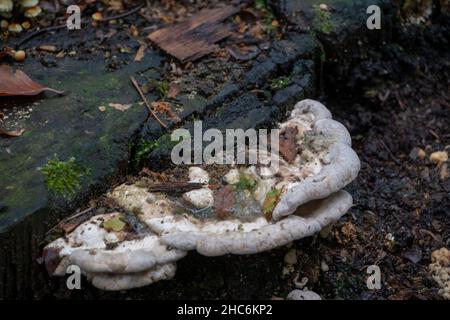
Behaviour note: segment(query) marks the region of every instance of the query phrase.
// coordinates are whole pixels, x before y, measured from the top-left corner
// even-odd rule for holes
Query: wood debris
[[[152,108],[156,111],[155,112],[161,113],[166,115],[169,119],[176,123],[182,120],[173,112],[170,102],[157,101],[151,103]]]
[[[193,61],[200,58],[209,53],[213,52],[216,48],[216,43],[229,36],[232,32],[221,22],[240,11],[240,7],[230,6],[220,8],[203,10],[189,19],[183,22],[157,30],[149,35],[149,39],[166,52],[184,63],[189,61]]]
[[[147,186],[148,191],[153,192],[178,193],[185,193],[193,190],[200,189],[205,186],[201,183],[181,182],[165,182],[163,183],[149,183]]]

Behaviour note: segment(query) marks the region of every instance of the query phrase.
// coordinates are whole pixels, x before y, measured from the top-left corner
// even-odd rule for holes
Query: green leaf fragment
[[[254,180],[244,175],[241,175],[239,181],[235,186],[237,192],[241,192],[247,190],[253,191],[256,187],[257,186],[257,182]]]
[[[115,217],[108,220],[103,223],[103,228],[109,231],[113,231],[118,232],[122,231],[126,225],[126,223],[122,221],[120,217],[118,216]]]
[[[272,189],[271,191],[267,193],[263,206],[263,212],[267,220],[271,220],[272,218],[272,213],[276,206],[279,200],[282,190],[280,189]]]

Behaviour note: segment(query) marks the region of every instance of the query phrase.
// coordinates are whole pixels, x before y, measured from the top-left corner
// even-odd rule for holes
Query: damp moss
[[[289,84],[290,84],[291,80],[288,76],[282,76],[278,78],[272,80],[270,85],[272,90],[277,90],[286,88]]]
[[[153,80],[150,80],[151,85],[155,88],[159,95],[164,98],[167,96],[169,89],[169,83],[166,81],[161,80],[161,81],[156,80],[152,79]]]
[[[136,153],[134,159],[136,163],[138,163],[148,157],[153,151],[158,149],[165,150],[170,150],[180,142],[183,138],[178,141],[171,141],[171,134],[167,133],[160,137],[156,140],[148,140],[142,139],[138,145]]]
[[[57,158],[52,159],[43,167],[39,168],[40,172],[44,175],[46,186],[48,190],[56,193],[65,197],[71,197],[80,189],[83,177],[88,174],[88,170],[76,162],[76,159],[73,157],[66,161],[61,161]]]
[[[322,10],[319,5],[314,5],[313,8],[314,14],[314,18],[312,23],[314,30],[318,31],[324,34],[328,34],[334,29],[334,25],[331,19],[331,15],[330,11]]]
[[[236,191],[241,192],[247,190],[252,191],[256,188],[257,184],[256,181],[245,175],[241,174],[238,182],[235,186]]]

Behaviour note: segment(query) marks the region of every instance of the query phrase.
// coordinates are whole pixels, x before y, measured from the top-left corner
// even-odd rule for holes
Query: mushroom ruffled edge
[[[279,220],[285,216],[294,213],[297,207],[312,200],[322,199],[342,189],[356,178],[360,169],[360,162],[358,156],[351,147],[351,138],[349,133],[345,127],[340,123],[332,119],[331,114],[327,108],[319,102],[312,100],[303,100],[295,105],[294,109],[291,114],[290,121],[303,114],[310,113],[315,117],[312,126],[315,133],[320,134],[331,139],[333,141],[325,158],[323,167],[319,173],[300,181],[291,183],[283,193],[278,204],[275,208],[272,215],[274,220]]]

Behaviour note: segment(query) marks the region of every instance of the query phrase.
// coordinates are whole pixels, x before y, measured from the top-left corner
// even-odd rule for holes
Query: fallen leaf
[[[272,219],[272,214],[279,200],[282,190],[280,189],[274,189],[267,193],[265,200],[263,204],[263,212],[265,216],[268,221]]]
[[[127,109],[131,108],[132,104],[125,104],[113,103],[109,103],[109,107],[110,107],[123,112],[124,111],[129,110]]]
[[[288,128],[280,134],[279,145],[279,151],[282,156],[289,162],[292,162],[296,158],[298,151],[298,147],[296,143],[297,138],[298,129],[294,127],[295,128]]]
[[[126,225],[126,223],[121,220],[119,216],[117,216],[108,220],[103,223],[103,228],[109,231],[113,231],[118,232],[122,231]]]
[[[65,57],[65,52],[64,51],[60,51],[56,56],[56,58],[61,59]]]
[[[215,213],[219,218],[223,219],[231,214],[236,201],[233,186],[227,185],[214,193],[214,209]]]
[[[131,25],[130,29],[129,27],[130,32],[133,37],[138,37],[139,35],[139,31],[135,25]]]
[[[181,91],[181,87],[179,83],[173,82],[171,83],[170,83],[167,95],[167,98],[172,99],[172,98],[176,98],[180,91]]]
[[[42,45],[38,47],[39,52],[40,51],[43,51],[51,53],[56,53],[58,50],[56,46],[52,45]]]
[[[63,94],[63,92],[47,87],[35,82],[28,77],[25,73],[20,70],[13,71],[11,67],[7,65],[0,65],[0,79],[2,79],[0,83],[0,96],[30,96],[37,95],[45,91],[50,91],[59,94]]]
[[[175,122],[179,122],[181,119],[173,112],[171,104],[168,102],[159,101],[157,102],[152,102],[151,105],[155,112],[162,113],[168,116],[171,120]]]
[[[22,135],[25,131],[25,129],[16,130],[8,131],[0,128],[0,136],[11,137],[18,137]]]
[[[145,51],[147,47],[147,45],[145,44],[141,44],[135,56],[134,61],[139,62],[141,62],[145,55]]]
[[[247,61],[251,60],[255,58],[260,54],[261,50],[255,46],[250,46],[252,47],[243,48],[246,53],[244,53],[239,49],[235,47],[228,47],[227,50],[234,59],[242,61]]]

